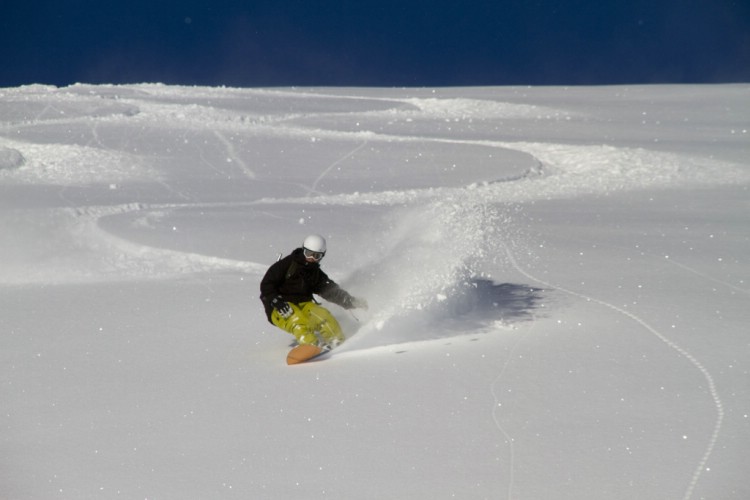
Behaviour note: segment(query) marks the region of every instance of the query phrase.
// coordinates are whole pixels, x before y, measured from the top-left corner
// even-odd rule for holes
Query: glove
[[[280,316],[285,319],[289,318],[293,313],[292,309],[288,302],[284,301],[281,296],[276,296],[271,302],[272,307],[278,311]]]
[[[351,301],[351,307],[354,308],[367,310],[369,306],[366,300],[362,298],[353,297]]]

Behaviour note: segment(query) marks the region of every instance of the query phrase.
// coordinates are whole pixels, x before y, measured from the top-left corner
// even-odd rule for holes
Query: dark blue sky
[[[47,84],[160,82],[170,84],[248,86],[326,85],[391,86],[519,85],[647,83],[691,83],[750,82],[750,0],[498,0],[492,1],[392,0],[180,0],[3,0],[0,9],[0,87],[43,82]]]

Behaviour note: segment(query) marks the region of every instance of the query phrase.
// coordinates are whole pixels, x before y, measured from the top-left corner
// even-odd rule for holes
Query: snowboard
[[[311,360],[331,350],[328,348],[322,348],[314,345],[306,344],[296,346],[290,350],[287,356],[287,364],[290,365],[303,363]]]

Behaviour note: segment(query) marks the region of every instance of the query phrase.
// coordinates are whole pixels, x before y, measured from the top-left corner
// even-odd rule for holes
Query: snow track
[[[203,273],[231,272],[255,275],[264,271],[266,266],[236,260],[139,244],[102,230],[99,223],[105,218],[171,210],[169,206],[155,207],[135,203],[116,206],[93,206],[70,209],[53,209],[17,214],[5,219],[7,230],[14,232],[14,245],[4,247],[5,251],[0,257],[8,265],[4,266],[3,281],[11,284],[68,283],[91,283],[114,280],[132,280],[176,278]],[[32,246],[32,240],[35,251],[28,253],[21,250],[25,245]],[[40,226],[39,220],[45,221]]]
[[[719,394],[714,377],[704,365],[695,356],[664,334],[633,313],[602,300],[545,281],[530,274],[518,264],[510,249],[505,247],[510,262],[515,269],[530,280],[550,289],[554,289],[584,300],[610,309],[628,318],[639,325],[648,332],[675,351],[697,369],[705,379],[716,413],[715,423],[709,437],[707,446],[695,469],[692,477],[685,491],[683,499],[687,500],[691,498],[696,485],[704,472],[708,461],[715,447],[720,435],[724,418],[724,407]]]

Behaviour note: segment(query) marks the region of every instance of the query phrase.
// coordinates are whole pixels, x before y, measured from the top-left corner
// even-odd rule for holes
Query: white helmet
[[[321,260],[326,252],[326,241],[322,236],[315,234],[306,237],[303,243],[303,248],[305,255],[305,257],[317,260]]]

